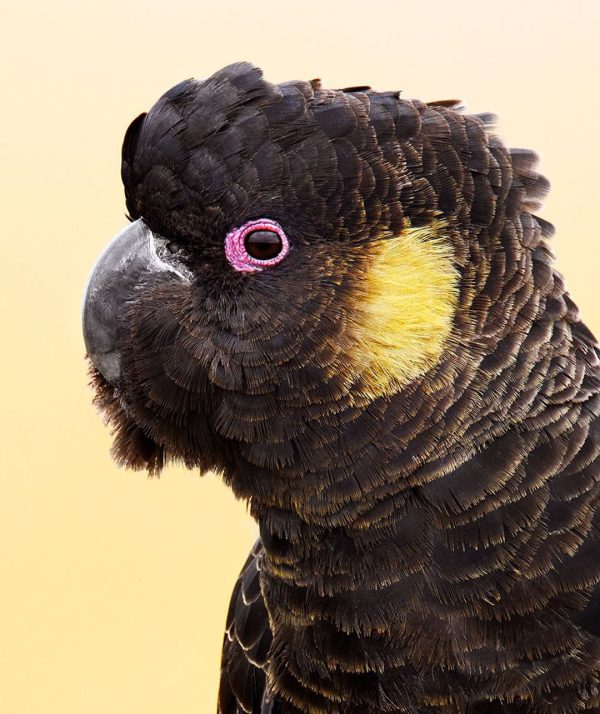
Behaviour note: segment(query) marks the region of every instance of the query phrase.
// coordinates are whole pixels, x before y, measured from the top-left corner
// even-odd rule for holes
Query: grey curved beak
[[[83,305],[83,335],[88,356],[107,381],[114,385],[118,384],[121,374],[121,354],[119,348],[119,317],[137,289],[147,283],[150,276],[160,272],[169,271],[186,280],[188,276],[177,267],[162,260],[159,255],[164,253],[164,239],[154,235],[139,218],[115,237],[98,260],[89,279]]]

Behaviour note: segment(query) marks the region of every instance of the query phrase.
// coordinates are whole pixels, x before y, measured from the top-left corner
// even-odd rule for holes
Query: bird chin
[[[115,384],[108,381],[90,360],[90,384],[95,393],[94,404],[103,417],[106,424],[112,428],[113,443],[110,454],[119,466],[135,470],[146,470],[150,476],[158,476],[167,463],[178,463],[203,475],[212,472],[223,473],[230,468],[224,440],[215,435],[211,429],[209,415],[204,415],[200,420],[181,423],[176,426],[172,423],[164,422],[156,415],[142,415],[128,398],[127,385],[120,382]]]
[[[112,428],[113,442],[111,454],[115,461],[122,467],[137,470],[147,470],[150,475],[159,475],[165,463],[167,456],[165,448],[154,441],[142,427],[133,419],[128,410],[126,400],[120,388],[113,385],[103,376],[90,360],[90,383],[95,393],[94,404],[103,416],[105,422]]]

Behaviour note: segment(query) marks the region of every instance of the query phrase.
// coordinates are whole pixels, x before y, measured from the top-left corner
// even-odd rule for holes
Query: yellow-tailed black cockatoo
[[[260,536],[234,589],[224,642],[219,713],[249,713],[563,714],[600,711],[600,395],[599,350],[555,268],[549,242],[553,226],[533,214],[548,187],[530,151],[507,149],[491,131],[489,115],[468,115],[453,101],[424,103],[364,87],[329,91],[317,81],[271,84],[249,63],[231,64],[204,81],[182,81],[132,123],[124,139],[122,173],[131,223],[106,250],[90,279],[84,310],[84,331],[98,403],[115,429],[114,455],[120,464],[157,473],[167,460],[220,473],[260,524]]]

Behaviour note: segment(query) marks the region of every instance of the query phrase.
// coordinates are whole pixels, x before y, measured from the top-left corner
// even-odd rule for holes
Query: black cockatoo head
[[[393,406],[397,419],[415,418],[427,394],[438,411],[452,402],[449,390],[465,389],[482,362],[522,316],[533,289],[531,251],[544,250],[545,224],[528,214],[546,185],[534,171],[532,154],[509,153],[486,128],[487,118],[464,115],[453,102],[425,103],[401,100],[397,92],[375,92],[365,87],[326,91],[318,81],[269,84],[254,66],[242,62],[225,68],[206,80],[181,82],[132,123],[124,140],[122,172],[131,223],[101,257],[90,281],[84,312],[84,330],[100,405],[116,428],[115,455],[125,465],[158,471],[166,458],[180,460],[191,467],[221,470],[241,496],[269,495],[278,474],[305,475],[344,467],[359,449],[384,448],[373,431]],[[521,265],[520,280],[511,277],[498,247]]]

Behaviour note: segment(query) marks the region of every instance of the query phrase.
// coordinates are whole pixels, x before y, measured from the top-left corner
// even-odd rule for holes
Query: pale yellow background
[[[118,470],[107,455],[111,439],[90,404],[80,331],[80,304],[88,272],[107,240],[124,224],[124,205],[119,177],[121,140],[128,123],[170,86],[189,76],[203,77],[230,62],[246,58],[260,65],[272,81],[321,76],[328,87],[367,83],[425,99],[461,97],[473,111],[493,110],[501,115],[500,132],[511,144],[536,148],[554,188],[543,214],[559,227],[554,246],[573,293],[592,329],[600,329],[598,244],[600,129],[599,52],[600,2],[453,2],[364,0],[360,2],[191,2],[186,0],[85,2],[4,0],[0,6],[0,205],[1,472],[0,477],[0,713],[5,714],[185,714],[214,712],[223,626],[231,587],[257,532],[244,509],[219,482],[170,467],[160,480]]]

